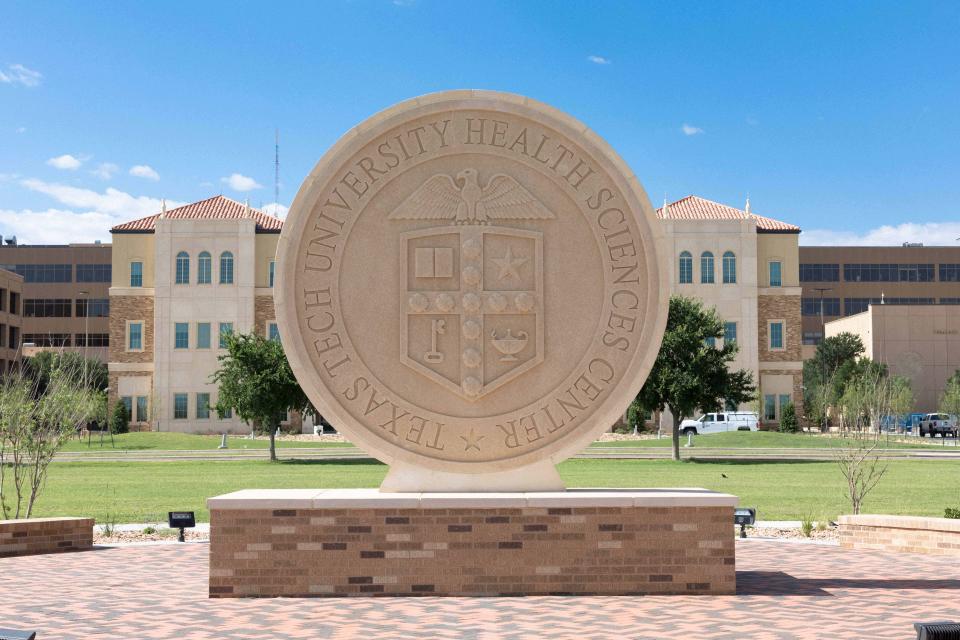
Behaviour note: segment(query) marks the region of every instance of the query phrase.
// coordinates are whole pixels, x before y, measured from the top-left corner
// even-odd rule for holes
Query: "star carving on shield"
[[[401,335],[401,359],[404,364],[470,402],[504,386],[544,360],[543,235],[540,231],[502,226],[504,220],[534,221],[555,219],[554,214],[527,189],[507,174],[495,173],[482,188],[477,170],[464,169],[454,176],[435,174],[405,199],[387,219],[424,221],[432,220],[453,222],[448,226],[422,228],[401,233],[401,279],[404,288]],[[481,438],[465,440],[466,450],[478,449]]]

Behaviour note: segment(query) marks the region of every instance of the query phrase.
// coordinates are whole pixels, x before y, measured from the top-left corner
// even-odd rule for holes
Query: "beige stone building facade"
[[[664,226],[669,247],[671,294],[698,298],[716,310],[725,323],[725,340],[736,340],[740,347],[732,368],[751,370],[758,387],[761,420],[768,425],[777,425],[783,408],[789,403],[800,403],[802,398],[801,322],[798,252],[799,227],[751,213],[748,206],[742,210],[694,196],[689,196],[658,209],[657,213]]]
[[[273,308],[274,257],[282,221],[222,195],[113,227],[113,277],[110,289],[111,304],[109,373],[111,401],[125,402],[135,425],[144,429],[198,433],[248,432],[250,427],[234,416],[219,419],[215,410],[217,387],[210,379],[224,350],[222,336],[230,332],[253,331],[279,339]]]
[[[871,304],[866,311],[826,323],[826,338],[844,332],[859,335],[865,346],[865,356],[887,365],[890,374],[906,376],[910,380],[916,399],[915,411],[924,413],[936,411],[947,380],[960,368],[960,314],[956,313],[957,307],[950,305],[901,305]]]
[[[0,376],[5,375],[20,360],[20,340],[22,320],[21,313],[21,308],[23,277],[5,269],[0,269]]]

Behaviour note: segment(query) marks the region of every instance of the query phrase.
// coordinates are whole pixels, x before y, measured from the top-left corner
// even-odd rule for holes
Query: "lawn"
[[[208,520],[205,498],[244,488],[296,488],[376,487],[384,477],[387,467],[374,461],[285,461],[273,464],[263,460],[244,461],[124,462],[98,462],[56,463],[50,466],[48,484],[35,512],[36,517],[61,515],[94,516],[98,521],[140,522],[165,520],[167,510],[196,510],[199,520]],[[843,480],[834,462],[676,462],[661,460],[568,460],[558,467],[569,487],[642,487],[697,486],[737,494],[743,505],[757,507],[760,520],[799,519],[804,515],[832,518],[849,511],[843,492]],[[960,467],[953,461],[890,461],[888,473],[866,501],[864,512],[941,516],[945,507],[960,507]]]
[[[795,434],[765,431],[751,432],[744,431],[693,436],[694,447],[709,448],[828,448],[838,446],[842,440],[838,437],[799,433]],[[671,438],[668,436],[658,439],[603,441],[594,442],[591,447],[671,447]],[[892,437],[884,435],[881,439],[881,448],[928,448],[932,445],[942,446],[944,441],[940,439],[924,439],[920,442],[898,442]],[[681,443],[686,445],[687,437],[681,436]]]
[[[104,436],[102,446],[99,434],[92,435],[89,445],[86,438],[79,440],[75,438],[68,441],[62,450],[68,452],[97,452],[115,450],[200,450],[217,449],[221,442],[221,435],[203,435],[163,432],[135,432],[115,436],[112,448],[109,435]],[[278,448],[352,447],[352,443],[314,440],[301,441],[283,440],[278,439],[276,443]],[[251,440],[243,436],[228,436],[228,448],[233,449],[267,449],[270,441],[264,437]]]

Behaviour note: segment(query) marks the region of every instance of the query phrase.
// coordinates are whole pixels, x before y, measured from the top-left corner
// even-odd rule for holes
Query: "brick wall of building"
[[[31,555],[88,550],[92,548],[94,519],[90,518],[75,518],[65,517],[10,520],[0,520],[0,557]]]
[[[110,297],[111,306],[109,322],[110,330],[109,362],[120,363],[149,363],[154,361],[154,298],[150,296],[115,296]],[[144,322],[143,337],[143,351],[127,351],[126,336],[127,321],[140,321]]]
[[[265,296],[259,295],[255,297],[254,319],[255,325],[255,330],[258,335],[265,336],[266,326],[267,322],[275,319],[275,310],[272,296]]]
[[[801,314],[800,297],[792,295],[759,295],[758,300],[758,326],[759,358],[760,362],[769,361],[801,361]],[[784,320],[784,350],[780,351],[769,350],[768,320]]]

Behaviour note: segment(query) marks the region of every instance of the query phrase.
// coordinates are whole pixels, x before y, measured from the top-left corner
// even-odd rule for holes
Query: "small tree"
[[[724,324],[713,309],[706,310],[698,300],[679,296],[671,296],[667,324],[660,350],[648,378],[636,399],[639,406],[649,410],[662,410],[669,407],[673,417],[673,460],[680,460],[680,424],[683,418],[691,415],[698,408],[706,411],[720,407],[725,401],[739,404],[753,400],[755,391],[751,373],[746,370],[730,371],[728,367],[739,349],[734,341],[725,341],[722,347],[714,346],[716,340],[724,337]]]
[[[221,419],[231,409],[241,418],[251,424],[252,428],[261,433],[267,433],[270,439],[269,452],[271,461],[276,461],[275,434],[280,425],[282,415],[291,410],[303,412],[310,410],[310,404],[294,376],[280,342],[275,340],[269,340],[255,333],[243,334],[232,333],[226,336],[227,354],[219,357],[220,367],[211,377],[219,386],[219,396],[216,408]]]
[[[779,425],[779,431],[786,433],[796,433],[799,429],[799,427],[794,404],[791,402],[786,404],[786,406],[781,408],[781,417]]]
[[[113,434],[123,434],[128,432],[129,428],[129,414],[124,403],[118,401],[115,405],[110,422],[110,429]]]
[[[821,424],[821,431],[827,430],[830,407],[834,406],[842,394],[836,394],[835,384],[840,367],[846,363],[855,361],[865,350],[860,336],[845,332],[822,340],[812,358],[804,362],[803,369],[804,391],[804,408],[807,418]]]
[[[941,398],[940,405],[940,411],[956,417],[960,420],[960,369],[958,369],[948,380]]]

